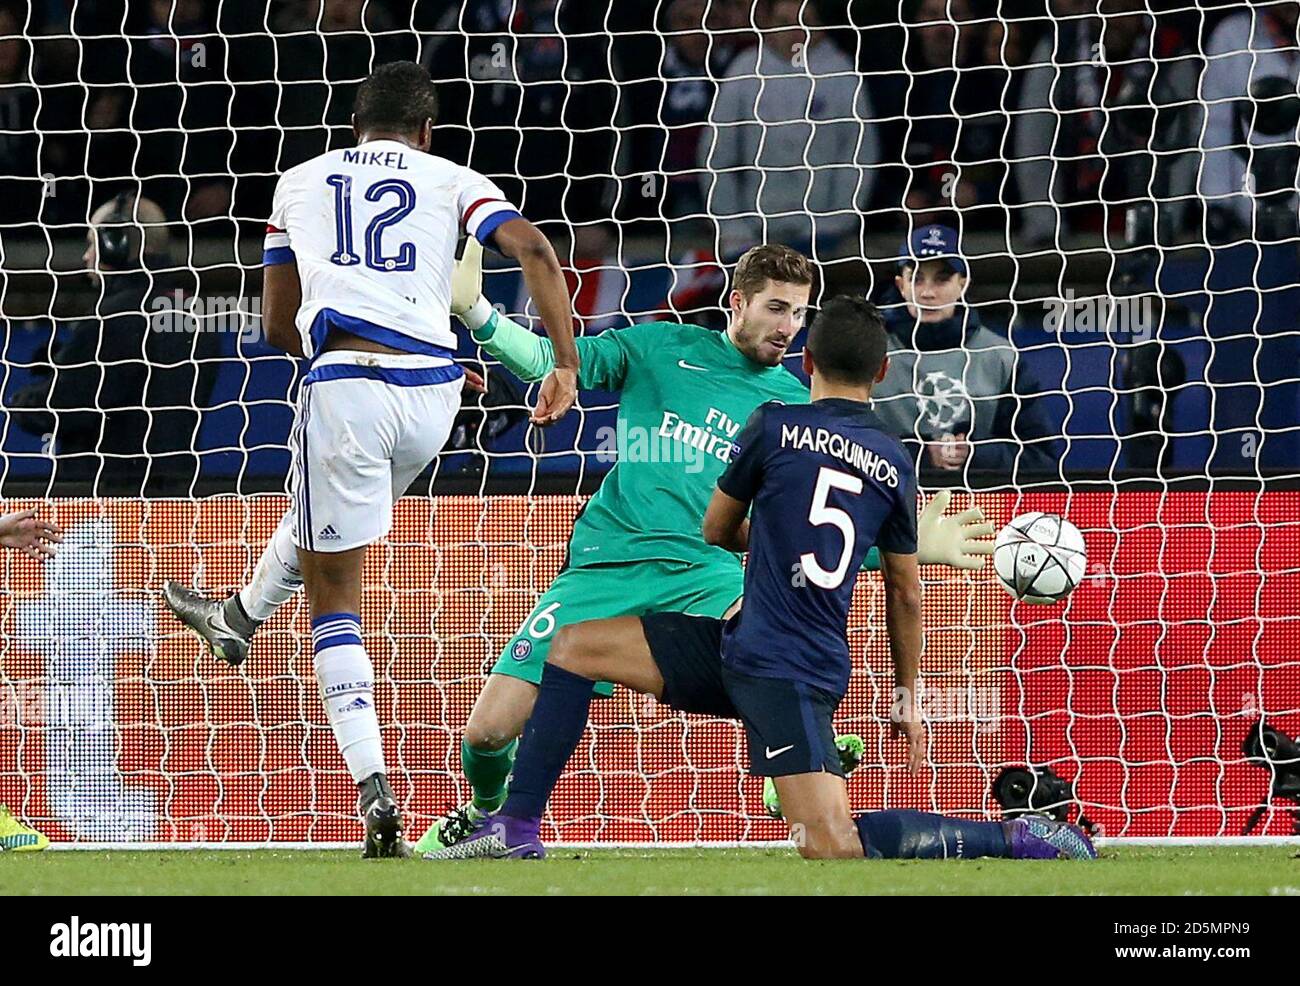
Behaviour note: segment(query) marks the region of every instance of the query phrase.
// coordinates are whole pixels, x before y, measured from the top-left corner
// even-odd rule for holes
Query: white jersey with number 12
[[[279,180],[266,233],[264,265],[296,262],[302,288],[302,302],[296,321],[306,355],[313,356],[332,326],[408,352],[434,352],[433,346],[453,350],[457,343],[449,322],[450,278],[461,231],[486,243],[498,225],[520,215],[496,184],[473,170],[393,140],[373,140],[353,148],[332,150],[285,172]]]

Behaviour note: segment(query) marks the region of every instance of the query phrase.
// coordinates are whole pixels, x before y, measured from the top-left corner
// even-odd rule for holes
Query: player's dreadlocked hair
[[[386,131],[404,134],[413,134],[419,131],[425,120],[437,118],[438,105],[435,87],[426,69],[412,61],[397,61],[377,67],[358,89],[354,109],[355,123],[360,131]]]
[[[862,298],[843,295],[832,298],[823,305],[810,326],[806,345],[817,372],[838,383],[863,386],[872,382],[879,370],[887,352],[887,335],[881,315],[875,305]]]
[[[747,300],[763,289],[767,281],[808,285],[814,280],[811,262],[801,253],[787,246],[776,244],[764,244],[750,249],[739,259],[733,281],[733,288],[739,291]]]

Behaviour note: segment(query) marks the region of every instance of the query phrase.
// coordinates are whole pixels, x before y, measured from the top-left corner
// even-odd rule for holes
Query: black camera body
[[[1241,747],[1247,760],[1270,771],[1271,781],[1268,799],[1294,800],[1298,806],[1291,810],[1295,834],[1300,834],[1300,743],[1281,730],[1260,719],[1248,731]],[[1255,810],[1247,821],[1243,834],[1251,834],[1269,807],[1265,803]]]
[[[1273,771],[1274,777],[1271,793],[1273,797],[1290,798],[1300,798],[1300,743],[1290,737],[1283,731],[1260,719],[1249,731],[1241,747],[1247,759]]]
[[[1010,819],[1029,814],[1044,815],[1061,822],[1068,822],[1071,806],[1079,803],[1073,783],[1060,777],[1049,767],[1016,766],[1004,768],[993,781],[992,795],[1002,808],[1004,817]],[[1078,824],[1087,831],[1096,832],[1096,827],[1080,813]]]

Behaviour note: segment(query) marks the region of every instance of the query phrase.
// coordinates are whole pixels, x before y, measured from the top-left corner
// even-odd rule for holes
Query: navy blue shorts
[[[674,613],[653,613],[640,617],[650,650],[664,680],[663,703],[680,711],[741,720],[746,730],[751,773],[761,776],[780,776],[827,771],[843,777],[842,765],[834,740],[833,715],[841,699],[829,692],[795,680],[749,676],[724,667],[721,658],[722,620]]]

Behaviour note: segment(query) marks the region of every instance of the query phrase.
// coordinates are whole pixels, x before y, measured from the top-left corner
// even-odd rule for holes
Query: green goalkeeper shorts
[[[650,612],[674,612],[719,618],[743,593],[743,572],[739,565],[656,560],[565,568],[556,577],[512,639],[507,644],[492,669],[492,673],[512,676],[538,685],[553,636],[560,627],[581,622],[623,616],[640,616]],[[596,685],[596,695],[612,695],[612,685],[603,682]]]

